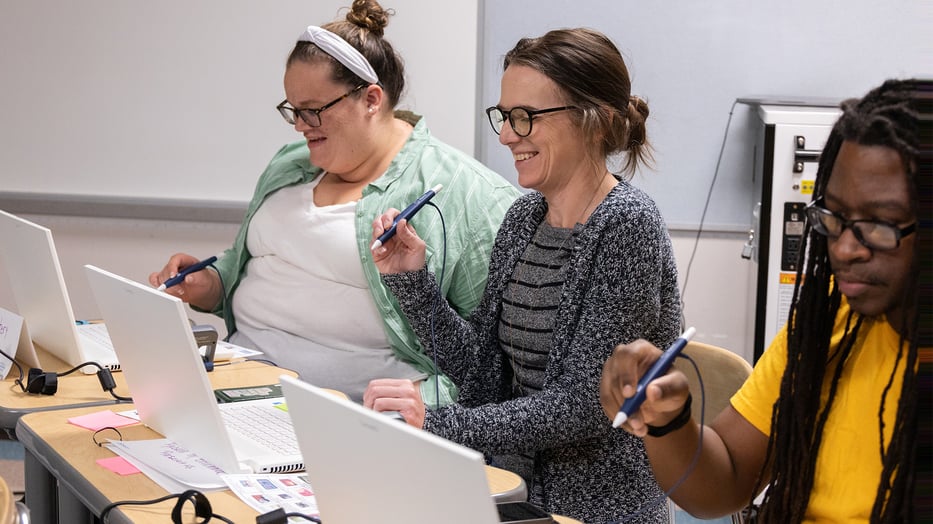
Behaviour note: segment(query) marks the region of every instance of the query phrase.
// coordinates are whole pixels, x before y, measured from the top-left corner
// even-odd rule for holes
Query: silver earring
[[[368,111],[369,113],[373,113],[374,112],[374,108],[373,106],[369,106]]]

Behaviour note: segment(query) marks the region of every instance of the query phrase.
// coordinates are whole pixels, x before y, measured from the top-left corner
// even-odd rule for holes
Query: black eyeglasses
[[[820,199],[809,204],[806,209],[807,217],[815,231],[830,238],[839,238],[846,228],[851,229],[858,242],[872,250],[891,250],[899,247],[900,239],[916,231],[916,222],[902,228],[887,222],[872,220],[848,220],[842,216],[823,207],[823,200]]]
[[[317,109],[311,108],[299,109],[289,106],[287,100],[283,100],[276,108],[285,120],[293,126],[296,122],[296,115],[302,119],[309,127],[319,127],[322,125],[320,113],[333,106],[363,88],[368,86],[364,84],[358,86],[341,96]]]
[[[508,111],[504,111],[496,106],[485,109],[490,123],[494,131],[498,135],[500,133],[505,121],[508,120],[514,133],[520,137],[527,137],[531,132],[532,128],[533,118],[537,115],[571,109],[577,109],[573,106],[565,106],[536,110],[532,110],[521,107],[516,107]]]

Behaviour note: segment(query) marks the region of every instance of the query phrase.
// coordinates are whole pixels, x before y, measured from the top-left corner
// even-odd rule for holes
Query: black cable
[[[257,358],[245,358],[244,361],[255,362],[259,362],[267,364],[274,367],[279,367],[276,363],[272,361],[267,359]],[[222,365],[230,365],[234,363],[232,362]]]
[[[320,524],[323,522],[319,518],[299,513],[295,512],[284,513],[286,518],[296,517],[303,518],[311,522]]]
[[[221,300],[222,308],[225,316],[227,313],[227,294],[224,282],[223,277],[217,267],[212,262],[208,267],[212,268],[217,275],[221,285]],[[223,340],[228,342],[233,333],[228,332]],[[227,324],[225,320],[224,324],[226,329]]]
[[[447,242],[446,227],[443,215],[439,207],[430,201],[426,204],[436,209],[440,219],[442,227],[443,246],[442,251],[442,262],[440,275],[438,278],[438,291],[435,295],[432,304],[431,320],[430,324],[432,347],[433,345],[433,360],[435,380],[435,410],[440,407],[439,385],[440,379],[437,352],[437,346],[435,328],[435,324],[437,308],[443,293],[443,281],[446,270],[447,246]]]
[[[4,351],[0,350],[0,355],[9,359],[16,368],[19,376],[13,381],[26,393],[39,393],[51,395],[57,391],[57,378],[68,375],[87,366],[94,366],[98,368],[97,375],[103,390],[108,392],[117,400],[121,401],[132,402],[132,398],[120,396],[113,391],[116,386],[110,370],[95,362],[85,362],[69,370],[60,373],[50,372],[44,372],[40,369],[34,368],[30,369],[31,378],[24,384],[24,374],[22,366],[10,355]],[[51,380],[55,380],[54,384],[45,384]],[[42,380],[42,384],[37,383]]]
[[[108,392],[117,400],[121,401],[132,402],[132,398],[120,396],[113,391],[116,387],[116,384],[113,378],[111,370],[102,366],[96,362],[87,362],[63,373],[58,373],[58,376],[65,376],[77,370],[89,365],[97,367],[98,369],[97,375],[103,390]]]
[[[730,109],[725,129],[712,180],[708,191],[694,243],[684,276],[683,285],[681,292],[681,315],[682,321],[681,326],[686,325],[684,317],[685,303],[685,296],[691,268],[695,257],[700,237],[702,233],[705,219],[713,191],[719,172],[724,150],[726,144],[734,109],[739,100],[735,100]]]
[[[181,512],[185,502],[191,502],[195,508],[196,516],[201,518],[200,523],[207,523],[213,518],[228,524],[234,524],[233,521],[221,515],[213,513],[209,499],[201,492],[194,490],[189,490],[179,494],[171,494],[154,499],[146,500],[129,500],[114,502],[104,507],[99,517],[102,524],[108,524],[110,512],[120,506],[127,505],[151,505],[177,498],[178,500],[172,511],[172,516],[171,521],[175,524],[182,524],[181,517]]]
[[[278,507],[278,509],[267,512],[256,517],[256,524],[287,524],[288,519],[292,517],[302,518],[306,520],[320,524],[322,522],[319,518],[296,512],[290,512],[286,513],[284,509]]]

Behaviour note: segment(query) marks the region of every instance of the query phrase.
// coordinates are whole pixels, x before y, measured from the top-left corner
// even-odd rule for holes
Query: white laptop
[[[19,315],[25,319],[25,328],[33,342],[71,366],[93,361],[112,370],[119,370],[119,364],[104,324],[77,325],[50,229],[0,210],[0,237],[4,246],[0,250],[0,260],[9,278]],[[29,366],[43,368],[30,342],[29,347],[17,349],[17,357]],[[92,373],[97,371],[96,367],[86,366],[83,371]]]
[[[244,401],[218,404],[181,300],[158,290],[87,264],[86,273],[122,365],[122,371],[141,421],[164,436],[200,456],[228,473],[277,473],[302,470],[304,466],[288,414],[284,409],[283,398]]]
[[[482,454],[361,406],[292,377],[282,376],[280,380],[294,425],[322,521],[328,524],[352,524],[386,522],[465,524],[499,524],[498,513],[489,488]]]

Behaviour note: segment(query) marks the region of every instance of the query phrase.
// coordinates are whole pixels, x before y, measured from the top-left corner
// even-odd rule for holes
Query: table
[[[63,409],[34,411],[21,416],[16,428],[16,436],[24,444],[27,500],[32,522],[93,523],[96,515],[110,502],[131,499],[153,499],[167,494],[164,490],[144,475],[120,477],[96,464],[96,460],[113,456],[113,452],[92,443],[92,432],[67,423],[68,418],[99,411],[107,406],[95,405]],[[277,382],[281,374],[296,376],[294,372],[259,362],[240,361],[230,365],[218,366],[209,375],[214,388],[266,385]],[[168,501],[154,506],[123,507],[111,514],[110,522],[165,523],[175,501]],[[235,522],[254,522],[256,513],[229,491],[208,493],[214,512],[233,518]],[[126,440],[136,440],[161,438],[156,432],[140,424],[119,428]],[[122,403],[114,408],[119,411],[133,409],[132,404]]]
[[[167,494],[160,486],[144,475],[118,476],[96,464],[96,459],[112,457],[113,452],[93,444],[90,431],[66,423],[67,418],[100,411],[103,406],[82,407],[29,413],[20,418],[16,432],[25,449],[27,500],[33,523],[59,522],[91,524],[104,507],[115,501],[156,499]],[[210,375],[214,388],[270,384],[276,381],[283,370],[257,362],[244,362],[231,366],[219,367]],[[149,506],[123,506],[110,514],[110,522],[121,523],[164,524],[176,501],[172,500]],[[523,500],[527,493],[524,481],[515,473],[487,466],[487,477],[494,500]],[[206,493],[214,512],[237,522],[254,522],[257,513],[229,490]],[[120,428],[125,440],[160,438],[156,432],[140,424]],[[187,504],[184,516],[194,519],[193,509]],[[555,516],[559,523],[570,524],[577,521]],[[132,404],[120,404],[119,410],[132,409]]]
[[[577,520],[572,518],[559,515],[552,515],[553,519],[560,524],[584,524]]]
[[[495,503],[506,502],[521,502],[527,500],[527,486],[522,477],[510,471],[490,466],[486,466],[487,481]]]
[[[58,391],[53,395],[44,395],[25,392],[13,381],[19,377],[15,365],[8,374],[7,378],[0,383],[0,430],[4,431],[9,438],[15,438],[14,432],[18,419],[25,414],[35,412],[85,406],[104,406],[119,403],[110,393],[103,390],[96,375],[86,375],[79,370],[58,379]],[[73,367],[36,345],[36,351],[45,372],[66,372]],[[113,392],[122,396],[130,396],[128,388],[120,372],[113,372],[117,386]],[[28,373],[28,367],[23,366],[24,382]]]

